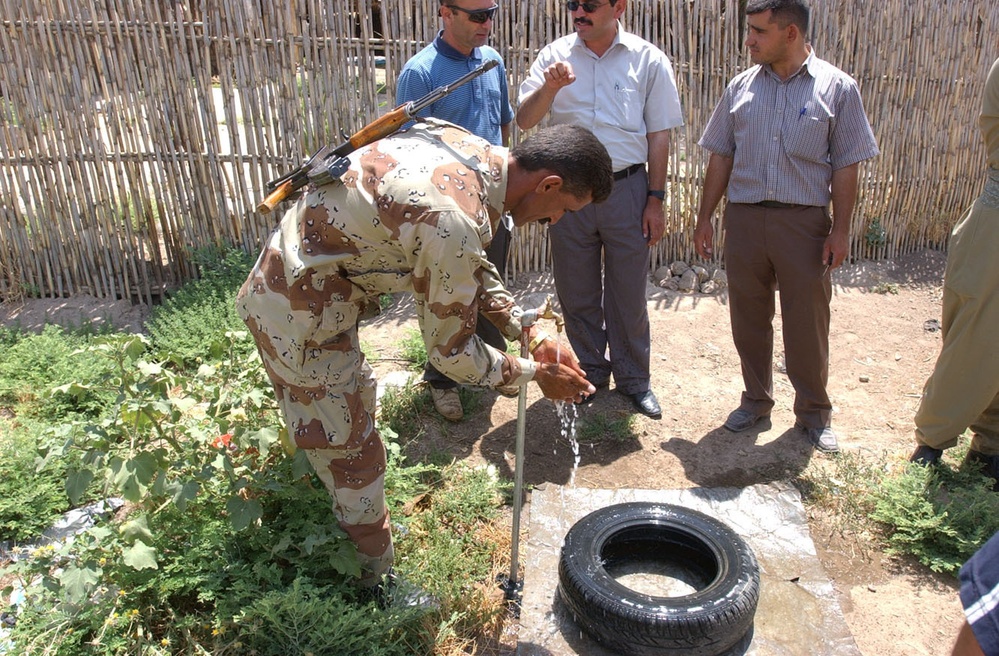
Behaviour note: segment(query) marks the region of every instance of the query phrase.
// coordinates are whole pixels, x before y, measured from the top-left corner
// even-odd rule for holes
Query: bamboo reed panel
[[[284,173],[325,143],[334,143],[395,106],[395,81],[404,63],[438,34],[438,1],[316,0],[0,0],[0,300],[26,293],[53,297],[82,293],[152,302],[168,289],[197,275],[191,253],[198,247],[232,245],[257,251],[277,219],[254,211],[266,181]],[[944,248],[951,226],[982,189],[984,151],[976,125],[985,74],[999,52],[999,6],[991,0],[814,3],[812,41],[818,55],[849,72],[858,82],[883,154],[861,166],[860,193],[852,222],[852,257],[873,259],[892,258],[923,248]],[[691,238],[708,156],[696,143],[728,81],[751,64],[743,45],[745,28],[737,0],[630,0],[624,26],[662,48],[673,61],[685,119],[671,141],[665,236],[650,256],[650,269],[677,259],[696,260]],[[504,0],[495,18],[491,43],[505,58],[512,100],[540,48],[571,30],[571,20],[562,0]],[[510,277],[551,267],[547,229],[531,225],[515,232],[508,269]],[[514,143],[525,136],[514,126]],[[722,240],[719,207],[716,234]]]

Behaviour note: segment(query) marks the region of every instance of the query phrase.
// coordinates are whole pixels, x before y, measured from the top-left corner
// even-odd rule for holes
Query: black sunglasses
[[[498,9],[498,5],[489,8],[476,10],[470,10],[454,5],[444,5],[451,9],[459,11],[467,14],[468,20],[474,23],[482,24],[493,18],[495,13]]]
[[[615,4],[614,2],[602,3],[598,4],[590,2],[579,2],[575,0],[570,0],[565,3],[567,8],[571,13],[581,7],[585,13],[592,13],[606,4]]]

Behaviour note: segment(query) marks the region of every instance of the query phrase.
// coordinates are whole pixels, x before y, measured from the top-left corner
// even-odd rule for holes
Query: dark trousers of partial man
[[[729,282],[730,313],[734,343],[740,358],[745,388],[740,406],[756,415],[769,415],[773,406],[773,360],[775,293],[779,289],[787,377],[795,389],[794,410],[798,423],[807,428],[821,428],[831,424],[831,404],[826,389],[828,374],[831,283],[822,259],[823,244],[831,229],[831,219],[826,208],[813,206],[765,207],[758,205],[728,203],[724,214],[725,234],[724,258]]]
[[[616,389],[630,395],[650,390],[650,328],[646,295],[648,276],[649,246],[642,232],[642,216],[646,202],[647,174],[642,171],[614,183],[612,194],[606,202],[588,205],[578,212],[567,214],[556,224],[549,227],[556,288],[565,319],[567,336],[587,378],[594,386],[606,383],[613,373]]]
[[[501,222],[486,252],[487,258],[496,268],[501,279],[505,279],[507,261],[511,238],[511,232]],[[507,350],[507,341],[499,329],[490,321],[480,314],[477,319],[475,334],[492,347],[504,352]],[[458,384],[439,371],[428,362],[425,368],[423,379],[432,387],[438,389],[449,389],[454,387]]]

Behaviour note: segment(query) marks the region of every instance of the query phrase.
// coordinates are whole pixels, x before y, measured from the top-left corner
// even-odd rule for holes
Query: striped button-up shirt
[[[729,203],[755,203],[767,200],[814,206],[827,206],[830,201],[830,185],[833,171],[873,157],[879,153],[873,132],[865,114],[857,83],[848,75],[810,52],[801,68],[787,80],[781,80],[768,65],[757,65],[734,78],[716,107],[698,144],[714,153],[734,159],[727,191]]]

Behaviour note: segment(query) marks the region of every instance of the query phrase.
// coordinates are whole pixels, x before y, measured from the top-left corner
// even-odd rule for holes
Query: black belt
[[[645,169],[645,163],[638,163],[621,170],[613,173],[613,177],[615,181],[620,181]]]
[[[785,203],[777,201],[766,200],[754,204],[763,208],[779,209],[785,209],[803,207],[803,205],[799,204]]]

